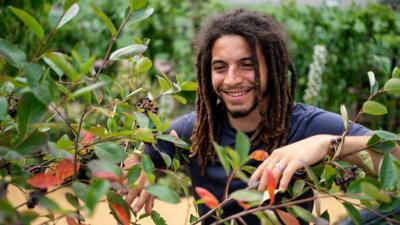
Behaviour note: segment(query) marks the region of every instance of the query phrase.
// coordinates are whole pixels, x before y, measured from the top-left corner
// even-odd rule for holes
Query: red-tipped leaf
[[[242,207],[242,208],[246,210],[251,208],[252,206],[249,204],[243,201],[238,201],[238,205]]]
[[[215,196],[210,192],[206,189],[201,187],[196,187],[195,190],[197,194],[204,202],[206,206],[210,208],[214,208],[218,207],[219,203],[219,202]]]
[[[276,210],[276,211],[279,217],[284,223],[286,225],[300,225],[300,223],[297,218],[290,214],[290,213],[277,209]]]
[[[27,183],[36,188],[44,189],[48,188],[57,184],[57,180],[55,176],[54,176],[50,173],[37,173],[39,174],[35,174],[30,178],[28,179]]]
[[[78,225],[78,223],[76,222],[74,218],[70,217],[66,217],[66,221],[68,225]]]
[[[56,169],[55,176],[57,180],[57,184],[61,184],[65,179],[70,177],[73,176],[74,172],[74,164],[72,160],[68,159],[64,159],[57,165]]]
[[[84,130],[82,130],[83,137],[81,141],[81,144],[84,145],[89,144],[95,137],[96,139],[96,135],[93,134],[88,131]]]
[[[262,161],[266,160],[269,156],[269,154],[264,150],[257,150],[251,153],[250,158],[256,161]]]
[[[271,205],[274,204],[275,200],[275,196],[276,182],[275,178],[272,172],[272,170],[267,170],[267,190],[269,194],[270,198],[270,203]]]
[[[118,219],[121,224],[124,225],[130,225],[130,214],[128,214],[124,208],[116,203],[112,203],[110,204],[113,209],[115,213],[115,215]]]

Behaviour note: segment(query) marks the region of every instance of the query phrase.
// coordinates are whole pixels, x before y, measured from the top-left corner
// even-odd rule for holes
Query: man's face
[[[259,103],[256,98],[255,83],[255,72],[254,65],[251,59],[251,49],[246,39],[238,35],[226,35],[216,40],[212,49],[212,60],[211,65],[213,89],[223,102],[231,116],[234,118],[244,117],[250,114],[253,110],[258,109]],[[267,67],[265,62],[265,58],[261,50],[260,46],[257,45],[257,57],[259,65],[260,79],[262,93],[266,92],[267,80]]]

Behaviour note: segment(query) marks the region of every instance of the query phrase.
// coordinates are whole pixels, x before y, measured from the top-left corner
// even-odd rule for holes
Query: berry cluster
[[[44,195],[47,191],[47,189],[37,189],[39,190],[32,191],[29,193],[29,197],[27,203],[27,207],[30,209],[34,208],[39,202],[40,200]]]
[[[345,169],[344,168],[344,173],[336,177],[335,182],[338,185],[343,189],[344,189],[346,185],[350,183],[350,182],[356,178],[356,174],[358,167],[355,165],[354,165],[349,168]]]
[[[144,110],[144,113],[150,112],[157,113],[158,111],[158,107],[155,101],[152,101],[150,98],[146,97],[143,99],[138,101],[136,104],[137,107]]]

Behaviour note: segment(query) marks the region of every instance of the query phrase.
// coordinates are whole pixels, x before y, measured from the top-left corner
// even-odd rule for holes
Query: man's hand
[[[144,208],[146,214],[150,214],[154,205],[154,197],[152,196],[146,191],[144,189],[149,183],[149,181],[145,173],[142,171],[136,183],[136,187],[128,190],[127,196],[125,198],[126,203],[130,206],[135,201],[133,200],[137,199],[133,207],[133,212],[135,213],[139,212],[144,206]],[[140,158],[136,155],[132,155],[126,160],[125,161],[125,165],[127,165],[131,166],[140,162]],[[178,133],[177,135],[176,131],[172,130],[169,134],[178,138],[179,138]]]
[[[267,171],[271,170],[274,175],[277,185],[279,182],[279,188],[280,192],[284,192],[287,188],[292,177],[296,171],[306,166],[312,165],[322,160],[327,155],[330,141],[333,137],[330,135],[316,135],[277,149],[273,150],[272,154],[261,164],[259,166],[250,178],[252,184],[259,181],[258,190],[261,191],[265,191],[267,186]]]
[[[140,211],[144,206],[144,209],[146,214],[150,214],[154,205],[154,197],[153,197],[146,191],[144,189],[148,183],[148,179],[144,173],[145,172],[142,172],[138,179],[137,184],[136,182],[137,187],[130,189],[129,190],[125,200],[129,206],[132,205],[133,201],[137,199],[133,207],[133,212],[136,213]]]

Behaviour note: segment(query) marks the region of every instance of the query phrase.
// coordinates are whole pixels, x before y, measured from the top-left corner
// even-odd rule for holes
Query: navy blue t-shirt
[[[292,114],[291,127],[288,139],[288,144],[316,135],[321,134],[341,135],[344,130],[342,119],[340,115],[298,102],[294,107]],[[223,198],[224,189],[227,182],[227,176],[223,168],[217,158],[215,164],[209,164],[202,175],[201,169],[196,157],[192,157],[187,165],[188,170],[190,174],[193,189],[198,186],[202,187],[210,191],[220,200]],[[191,137],[195,121],[195,112],[191,112],[174,121],[168,130],[175,130],[181,139],[188,139]],[[222,146],[228,146],[235,147],[235,142],[236,130],[230,126],[226,113],[223,113],[221,130],[219,134],[219,144]],[[145,145],[145,151],[152,159],[156,167],[165,167],[164,163],[159,153],[150,145]],[[157,149],[166,153],[173,159],[176,150],[175,146],[169,142],[163,141],[157,141]],[[358,124],[353,124],[348,135],[359,136],[369,134],[370,130]],[[234,202],[224,207],[224,211],[223,218],[230,215],[244,210]],[[246,188],[247,184],[238,179],[233,179],[229,188],[229,194],[237,190]],[[249,224],[260,224],[259,220],[253,215],[249,215],[242,218]],[[200,215],[205,214],[209,209],[203,203],[198,206]],[[266,145],[252,147],[249,154],[258,149],[266,149]],[[311,211],[314,203],[302,204],[301,206]],[[257,167],[260,163],[250,159],[249,165]],[[202,224],[209,224],[213,222],[213,218],[209,218]],[[313,193],[311,192],[305,194],[302,198],[310,197]],[[199,197],[195,194],[195,198],[197,201]],[[277,195],[277,200],[281,197]]]

